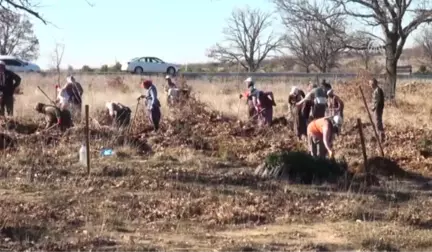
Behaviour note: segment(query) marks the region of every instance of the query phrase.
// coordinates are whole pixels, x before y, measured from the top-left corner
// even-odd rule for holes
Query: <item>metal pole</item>
[[[86,143],[87,163],[87,174],[90,175],[90,140],[89,123],[89,105],[85,105],[85,115],[86,125],[85,129]]]

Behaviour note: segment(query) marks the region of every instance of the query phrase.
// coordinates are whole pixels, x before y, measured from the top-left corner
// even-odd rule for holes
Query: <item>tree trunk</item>
[[[386,66],[387,82],[386,89],[387,97],[391,99],[395,98],[396,89],[397,73],[397,61],[394,56],[392,57],[388,57],[387,55],[386,62]]]

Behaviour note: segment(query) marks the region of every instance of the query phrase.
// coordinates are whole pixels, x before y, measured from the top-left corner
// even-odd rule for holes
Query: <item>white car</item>
[[[39,66],[35,64],[21,60],[16,57],[12,56],[8,56],[0,55],[0,61],[3,61],[5,64],[7,69],[14,72],[40,72],[41,70]]]
[[[171,75],[175,75],[178,71],[180,69],[180,65],[165,62],[158,58],[154,57],[139,57],[131,60],[125,64],[122,64],[122,71],[125,71],[138,74],[147,73],[166,73]]]

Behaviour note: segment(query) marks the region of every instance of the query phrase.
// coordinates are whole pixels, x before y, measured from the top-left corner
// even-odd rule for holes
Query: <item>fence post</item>
[[[87,174],[90,175],[90,138],[89,121],[89,105],[85,105],[85,124],[86,122],[85,129],[86,145],[87,161]]]
[[[360,118],[358,118],[357,121],[357,125],[359,133],[361,144],[363,157],[365,170],[366,173],[370,173],[369,172],[367,165],[367,156],[365,142],[363,133],[362,128],[362,123]]]

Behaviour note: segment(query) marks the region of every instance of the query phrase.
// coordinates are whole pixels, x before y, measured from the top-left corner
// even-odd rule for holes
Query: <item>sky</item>
[[[34,62],[47,69],[53,65],[52,55],[57,43],[65,44],[62,67],[72,66],[79,69],[84,65],[99,67],[104,64],[112,65],[117,61],[124,62],[135,57],[148,56],[155,56],[167,62],[184,64],[210,61],[206,56],[206,50],[217,42],[223,40],[222,30],[233,9],[247,6],[260,8],[264,11],[274,11],[274,6],[267,0],[131,0],[40,0],[39,12],[54,25],[46,25],[34,19],[34,31],[39,39],[40,47],[40,58]],[[92,8],[88,3],[93,4]]]
[[[51,23],[47,25],[33,18],[34,30],[40,42],[40,57],[34,62],[44,69],[53,67],[53,52],[57,43],[64,44],[64,54],[61,67],[65,68],[69,66],[80,68],[84,65],[99,67],[104,64],[113,65],[117,60],[121,63],[136,57],[151,56],[157,57],[167,62],[183,64],[211,61],[206,56],[206,50],[216,43],[223,41],[224,36],[222,32],[233,9],[248,6],[252,8],[259,8],[263,11],[275,11],[275,6],[268,0],[121,0],[39,0],[40,4],[37,10]],[[283,32],[282,25],[276,20],[273,29],[278,33]],[[372,32],[379,33],[379,28],[375,28]]]

